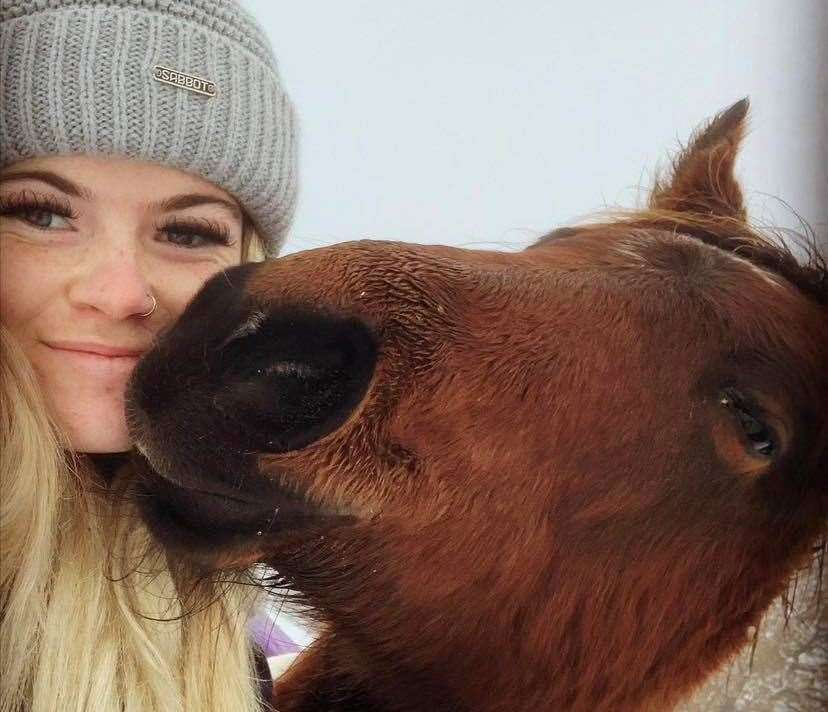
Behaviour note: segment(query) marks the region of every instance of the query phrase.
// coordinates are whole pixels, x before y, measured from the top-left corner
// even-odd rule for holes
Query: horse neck
[[[751,568],[737,546],[723,546],[712,553],[709,545],[684,546],[682,559],[663,563],[596,551],[548,547],[543,559],[537,550],[511,559],[511,568],[502,564],[509,556],[492,557],[490,565],[455,562],[462,576],[417,578],[417,572],[434,571],[425,561],[410,560],[404,570],[389,564],[400,552],[354,540],[342,546],[341,569],[329,557],[318,569],[326,571],[324,586],[309,580],[298,584],[319,616],[328,622],[336,660],[328,665],[367,686],[392,709],[407,710],[408,701],[416,700],[415,709],[454,710],[539,710],[638,712],[667,709],[747,642],[747,632],[785,585],[789,570]]]

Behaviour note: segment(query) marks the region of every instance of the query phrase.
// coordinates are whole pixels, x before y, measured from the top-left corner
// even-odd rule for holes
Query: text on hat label
[[[214,82],[192,75],[160,65],[153,66],[153,75],[154,79],[160,82],[181,88],[210,97],[216,96],[216,87]]]

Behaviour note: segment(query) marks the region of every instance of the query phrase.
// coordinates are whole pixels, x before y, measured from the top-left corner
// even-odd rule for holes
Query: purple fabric
[[[252,618],[249,625],[249,629],[254,641],[260,647],[267,658],[289,653],[296,653],[305,649],[291,638],[283,629],[278,626],[274,620],[262,612]]]

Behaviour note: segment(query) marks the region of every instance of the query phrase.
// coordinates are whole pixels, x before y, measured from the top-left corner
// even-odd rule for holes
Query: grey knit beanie
[[[252,17],[233,0],[0,0],[0,167],[31,157],[72,153],[106,153],[156,162],[195,173],[233,194],[256,222],[269,255],[277,254],[291,220],[296,199],[296,123],[293,108],[280,83],[275,57],[265,33]]]

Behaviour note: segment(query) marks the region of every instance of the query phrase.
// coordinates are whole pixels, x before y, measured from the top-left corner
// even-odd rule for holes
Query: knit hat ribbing
[[[250,15],[231,0],[0,0],[0,167],[35,156],[77,153],[112,154],[161,163],[197,174],[235,195],[258,225],[269,256],[277,254],[291,220],[296,200],[296,122],[293,108],[280,83],[275,57],[265,34]],[[186,75],[209,81],[207,95],[191,90],[205,87]],[[165,75],[157,66],[174,70]]]

